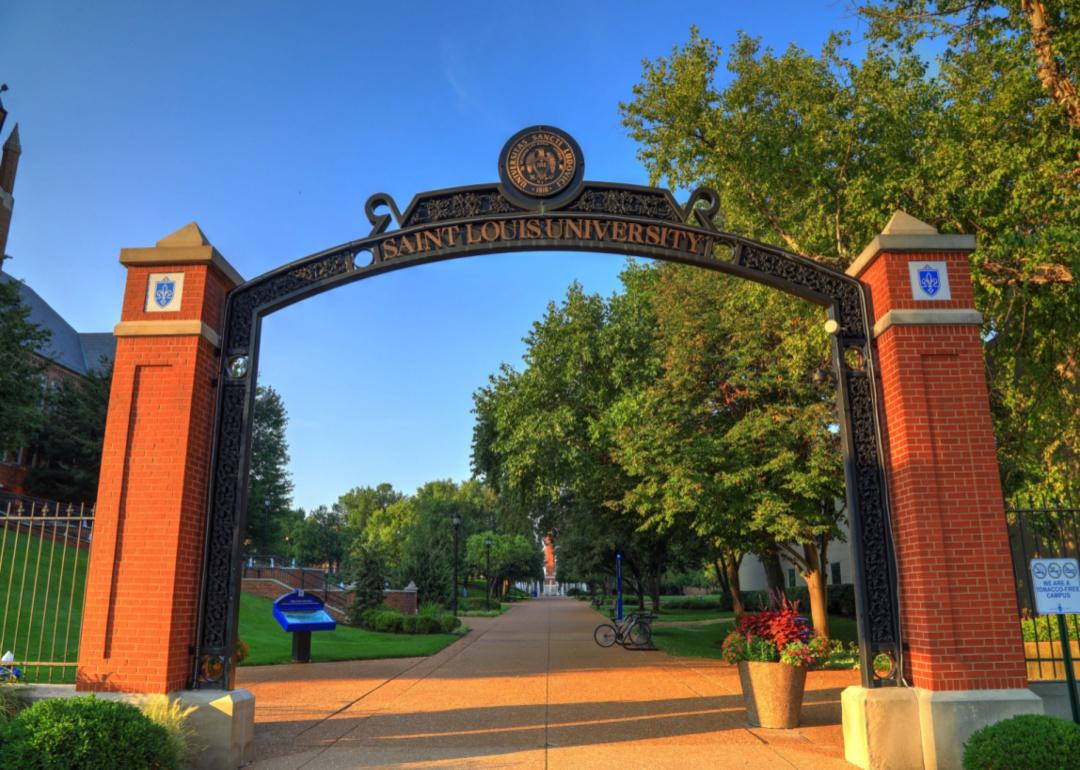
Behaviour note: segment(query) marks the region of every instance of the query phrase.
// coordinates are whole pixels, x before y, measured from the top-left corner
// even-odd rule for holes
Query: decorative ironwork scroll
[[[364,209],[373,228],[367,236],[283,266],[235,288],[228,296],[222,340],[222,357],[198,636],[194,657],[194,687],[230,688],[234,680],[233,650],[237,636],[241,556],[261,318],[281,308],[337,286],[406,267],[463,256],[524,251],[594,251],[674,261],[733,274],[774,287],[825,307],[839,328],[832,341],[849,512],[855,552],[855,582],[864,686],[899,683],[902,651],[896,585],[896,573],[887,500],[872,337],[864,286],[859,281],[818,262],[717,230],[714,224],[719,199],[710,189],[698,189],[682,207],[668,190],[583,180],[584,159],[574,140],[553,127],[539,126],[520,132],[507,144],[500,159],[500,182],[418,194],[402,214],[390,195],[373,194]],[[874,657],[883,652],[895,662],[887,676],[874,676]]]

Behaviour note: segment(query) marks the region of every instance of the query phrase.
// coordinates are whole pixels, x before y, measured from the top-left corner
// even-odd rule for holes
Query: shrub
[[[121,702],[101,700],[91,696],[84,697],[42,700],[23,710],[12,720],[0,726],[0,743],[4,744],[0,756],[0,768],[39,768],[43,770],[66,770],[76,768],[108,768],[112,770],[161,770],[179,767],[180,758],[166,728],[156,723],[134,706]]]
[[[367,545],[357,544],[350,551],[348,561],[347,576],[354,585],[354,600],[349,610],[354,614],[367,609],[376,608],[383,604],[383,589],[386,582],[386,568],[381,554],[375,549]]]
[[[670,609],[703,610],[732,611],[733,603],[730,595],[722,595],[718,597],[689,597],[674,599],[665,599],[662,603],[662,610]]]
[[[1049,616],[1041,616],[1043,617],[1022,619],[1021,626],[1023,640],[1028,642],[1039,641],[1060,641],[1060,629],[1056,618]],[[1080,615],[1065,616],[1067,630],[1069,638],[1074,640],[1078,638],[1078,631],[1080,631]]]
[[[444,614],[445,610],[441,604],[434,602],[424,602],[419,605],[418,611],[418,615],[428,617],[437,617]]]
[[[195,745],[195,731],[187,725],[187,718],[196,710],[195,706],[184,707],[180,700],[159,694],[142,706],[142,712],[154,722],[165,729],[178,759],[182,763],[192,758],[200,746]]]
[[[392,610],[378,610],[374,617],[373,630],[380,632],[395,633],[402,632],[403,614]]]
[[[235,661],[236,665],[240,665],[243,661],[247,659],[250,654],[250,647],[248,644],[238,637],[235,646]]]
[[[29,706],[30,702],[27,688],[17,684],[3,682],[5,683],[0,683],[0,723],[6,722],[12,719],[21,711]]]
[[[441,624],[437,616],[425,615],[418,615],[416,618],[415,632],[419,634],[432,634],[441,632]]]
[[[417,625],[418,617],[414,615],[403,615],[401,622],[401,633],[413,634],[417,633]]]
[[[447,613],[442,616],[439,620],[440,624],[440,629],[442,633],[452,633],[457,627],[461,625],[461,619],[451,614]]]
[[[1043,715],[1028,714],[1014,717],[983,728],[974,733],[965,746],[962,766],[967,770],[1080,770],[1080,726],[1067,721]]]

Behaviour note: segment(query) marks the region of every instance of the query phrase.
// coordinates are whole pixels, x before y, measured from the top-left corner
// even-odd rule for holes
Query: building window
[[[789,587],[794,588],[796,585],[796,569],[788,569],[788,583]]]
[[[840,585],[842,581],[841,566],[839,562],[833,562],[831,565],[831,580],[834,585]]]

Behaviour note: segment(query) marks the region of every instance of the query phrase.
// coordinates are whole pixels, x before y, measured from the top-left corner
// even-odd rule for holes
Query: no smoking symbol
[[[1042,580],[1046,578],[1047,572],[1045,566],[1042,564],[1036,564],[1033,568],[1033,576],[1038,580]]]
[[[1061,566],[1062,575],[1069,580],[1076,580],[1078,573],[1077,566],[1071,563],[1067,563]]]
[[[1048,576],[1052,579],[1056,579],[1060,578],[1062,573],[1060,564],[1055,563],[1051,563],[1047,568],[1047,572]]]

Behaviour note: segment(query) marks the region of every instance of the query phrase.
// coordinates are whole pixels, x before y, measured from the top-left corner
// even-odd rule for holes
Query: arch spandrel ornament
[[[231,688],[234,674],[231,652],[236,642],[244,517],[261,319],[272,312],[335,287],[393,270],[460,257],[526,251],[593,251],[672,261],[724,272],[765,284],[823,306],[840,328],[831,340],[854,552],[863,684],[869,686],[898,683],[902,672],[897,664],[887,677],[875,677],[872,662],[878,652],[902,660],[895,563],[889,520],[872,339],[865,288],[858,280],[812,260],[715,229],[718,196],[707,188],[696,189],[682,206],[669,191],[650,187],[584,180],[584,159],[572,138],[551,126],[537,126],[514,135],[500,157],[500,182],[420,193],[401,212],[389,194],[372,194],[364,208],[372,228],[367,236],[292,262],[238,286],[229,294],[222,338],[222,360],[194,681],[196,687]],[[528,138],[512,170],[504,168],[514,144]],[[854,367],[844,352],[858,351]],[[566,147],[575,153],[569,172]]]

